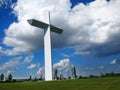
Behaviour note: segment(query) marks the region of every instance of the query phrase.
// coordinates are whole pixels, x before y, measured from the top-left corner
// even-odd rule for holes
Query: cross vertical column
[[[49,15],[49,24],[39,21],[35,19],[29,19],[27,20],[30,25],[40,28],[44,29],[44,53],[45,67],[45,81],[52,81],[53,77],[52,79],[52,62],[51,47],[51,37],[50,33],[51,31],[55,33],[61,34],[63,31],[63,30],[59,28],[52,25],[51,26],[50,17],[50,12]]]
[[[45,81],[51,81],[52,79],[52,62],[51,49],[51,39],[50,30],[50,26],[49,26],[45,29],[44,34],[44,51],[45,65]]]

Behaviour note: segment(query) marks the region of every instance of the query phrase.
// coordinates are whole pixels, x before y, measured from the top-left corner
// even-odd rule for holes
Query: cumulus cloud
[[[37,72],[38,75],[44,75],[45,73],[44,67],[43,67],[39,68],[39,70]]]
[[[5,6],[7,9],[8,4],[12,4],[12,0],[0,0],[0,7],[1,7]]]
[[[93,71],[95,69],[92,67],[86,67],[85,70],[88,71]]]
[[[2,51],[2,47],[0,47],[0,54],[1,54],[3,50]]]
[[[67,59],[63,59],[59,61],[59,62],[54,64],[53,67],[53,73],[56,68],[59,72],[60,73],[61,73],[65,74],[66,72],[69,73],[67,72],[71,73],[71,69],[73,65],[70,64],[70,62],[69,58],[65,58]],[[39,70],[37,72],[38,75],[44,75],[45,73],[45,69],[46,68],[43,67],[39,68]]]
[[[2,47],[0,47],[0,53],[2,51]]]
[[[29,55],[29,56],[25,58],[24,63],[30,63],[32,60],[34,56],[33,55]]]
[[[0,0],[0,7],[2,7],[5,3],[6,5],[6,1],[4,0]]]
[[[9,53],[14,51],[14,54],[29,52],[43,48],[43,30],[39,30],[38,28],[33,27],[28,24],[26,20],[32,18],[33,18],[46,22],[48,22],[48,16],[47,12],[51,10],[51,23],[56,26],[63,28],[64,31],[62,35],[58,35],[54,33],[52,33],[52,47],[55,48],[72,48],[76,50],[75,54],[90,55],[90,54],[96,56],[103,57],[120,53],[120,24],[120,20],[119,22],[120,16],[120,11],[119,13],[120,7],[120,0],[111,0],[108,2],[105,0],[96,0],[86,5],[82,3],[80,3],[71,8],[71,4],[70,0],[37,0],[33,2],[32,0],[18,0],[16,4],[13,5],[13,8],[16,15],[18,19],[18,22],[13,22],[8,28],[5,32],[6,36],[4,38],[3,43],[7,46],[9,46],[13,48],[12,50],[8,50]]]
[[[12,73],[14,73],[14,71],[12,70],[8,70],[6,73],[6,75],[8,75]]]
[[[1,72],[12,71],[17,68],[15,67],[20,64],[20,60],[22,59],[21,55],[20,57],[17,57],[12,59],[7,62],[4,63],[0,65],[0,70]]]
[[[34,69],[36,66],[36,64],[30,64],[32,65],[28,66],[28,69]]]
[[[61,70],[68,69],[70,66],[70,61],[67,57],[67,59],[59,60],[61,61],[53,65],[53,68],[56,68]]]
[[[99,69],[104,69],[104,66],[101,65],[101,66],[96,67]]]
[[[70,56],[71,55],[65,54],[60,54],[64,57],[69,58]]]
[[[120,62],[120,60],[118,59],[114,59],[109,63],[113,65],[114,64],[119,64]]]
[[[42,36],[41,34],[40,36],[40,30],[35,30],[37,29],[33,30],[35,29],[32,30],[28,24],[26,25],[27,22],[25,21],[20,21],[22,22],[18,22],[22,24],[14,23],[8,28],[10,29],[5,31],[5,32],[7,36],[5,37],[3,42],[5,45],[13,47],[13,49],[9,50],[11,49],[4,51],[4,52],[9,55],[13,55],[23,53],[30,52],[37,49],[40,49],[39,45],[41,46],[43,46],[39,44],[39,40],[40,41],[44,38],[38,38]],[[20,27],[18,31],[18,29],[19,25],[21,25],[21,30]],[[25,28],[27,29],[23,29],[23,27]],[[23,22],[25,23],[22,23]],[[23,26],[24,25],[26,26]],[[14,53],[11,53],[12,52]]]

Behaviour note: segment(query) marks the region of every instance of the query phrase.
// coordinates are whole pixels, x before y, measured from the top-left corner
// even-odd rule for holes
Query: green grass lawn
[[[0,90],[120,90],[120,77],[106,77],[104,78],[88,78],[84,79],[72,80],[56,81],[42,82],[23,82],[7,83],[0,83]]]

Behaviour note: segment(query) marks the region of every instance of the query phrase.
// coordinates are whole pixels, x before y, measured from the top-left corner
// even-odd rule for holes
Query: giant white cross
[[[45,65],[45,81],[51,81],[52,79],[52,62],[51,47],[51,38],[50,31],[60,34],[64,31],[63,30],[52,25],[51,26],[50,17],[50,12],[49,15],[49,23],[48,24],[34,19],[31,19],[27,20],[30,25],[40,28],[44,29],[44,51]]]

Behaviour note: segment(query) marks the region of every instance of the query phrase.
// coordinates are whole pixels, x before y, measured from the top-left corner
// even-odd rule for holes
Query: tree
[[[59,70],[55,69],[54,74],[54,79],[57,80],[58,78],[57,73],[58,75],[58,71]]]
[[[29,78],[30,82],[32,80],[32,76],[30,74]]]
[[[67,68],[68,79],[71,79],[70,71],[70,67],[68,70]]]
[[[60,79],[61,81],[63,77],[61,73],[60,74]]]
[[[42,80],[43,76],[42,78],[43,74],[43,69],[41,69],[41,73],[40,78],[41,82],[43,79]]]
[[[9,73],[8,77],[8,81],[12,81],[12,77],[13,78],[11,73],[10,75]]]
[[[41,74],[39,80],[43,81],[42,80],[42,76]]]
[[[78,78],[80,78],[78,79],[82,78],[81,74]]]
[[[74,65],[72,68],[72,74],[73,78],[77,79],[75,78],[77,78],[76,72],[76,69]]]
[[[34,81],[37,81],[38,80],[36,76],[34,79]]]
[[[3,81],[4,80],[4,76],[3,72],[0,76],[0,81]]]

